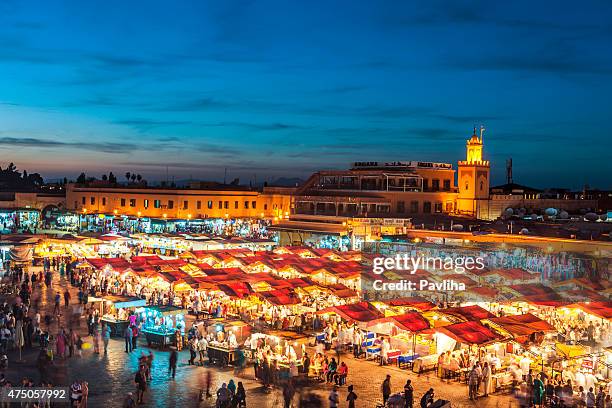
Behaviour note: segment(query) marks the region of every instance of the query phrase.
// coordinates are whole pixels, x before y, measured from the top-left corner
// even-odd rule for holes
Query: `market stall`
[[[130,316],[134,314],[135,309],[146,305],[146,300],[135,297],[112,295],[101,297],[102,301],[100,302],[101,312],[101,322],[104,323],[111,328],[111,335],[116,336],[123,336],[123,333],[130,324],[135,322],[135,315],[132,322],[130,322]]]
[[[148,345],[156,344],[163,348],[171,344],[177,344],[177,338],[180,343],[184,336],[185,329],[184,314],[184,309],[175,306],[163,305],[151,305],[135,310],[139,313],[143,323],[141,331],[145,336]]]

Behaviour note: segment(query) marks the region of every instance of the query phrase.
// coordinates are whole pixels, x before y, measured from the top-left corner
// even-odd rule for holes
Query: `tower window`
[[[480,181],[480,191],[484,190],[483,189],[484,184],[483,181]]]
[[[469,188],[468,182],[466,182],[465,185],[465,190],[467,191]]]

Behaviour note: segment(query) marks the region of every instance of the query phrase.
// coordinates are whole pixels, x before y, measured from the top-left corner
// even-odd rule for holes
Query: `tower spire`
[[[483,136],[485,129],[484,125],[481,125],[480,128],[480,142],[482,145],[483,141]]]

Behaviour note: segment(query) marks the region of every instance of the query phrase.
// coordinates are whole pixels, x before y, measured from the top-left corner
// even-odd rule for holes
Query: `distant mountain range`
[[[268,183],[269,186],[292,187],[301,186],[304,182],[304,180],[300,178],[288,178],[282,177]],[[263,182],[261,183],[257,183],[256,187],[260,187],[263,186]]]

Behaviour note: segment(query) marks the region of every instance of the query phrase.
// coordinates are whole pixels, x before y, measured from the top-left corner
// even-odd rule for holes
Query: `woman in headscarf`
[[[535,377],[533,383],[533,399],[534,405],[538,406],[542,406],[544,398],[544,384],[539,375]]]
[[[65,357],[66,345],[66,339],[63,327],[58,334],[57,336],[56,343],[57,353],[60,358],[64,358]]]

